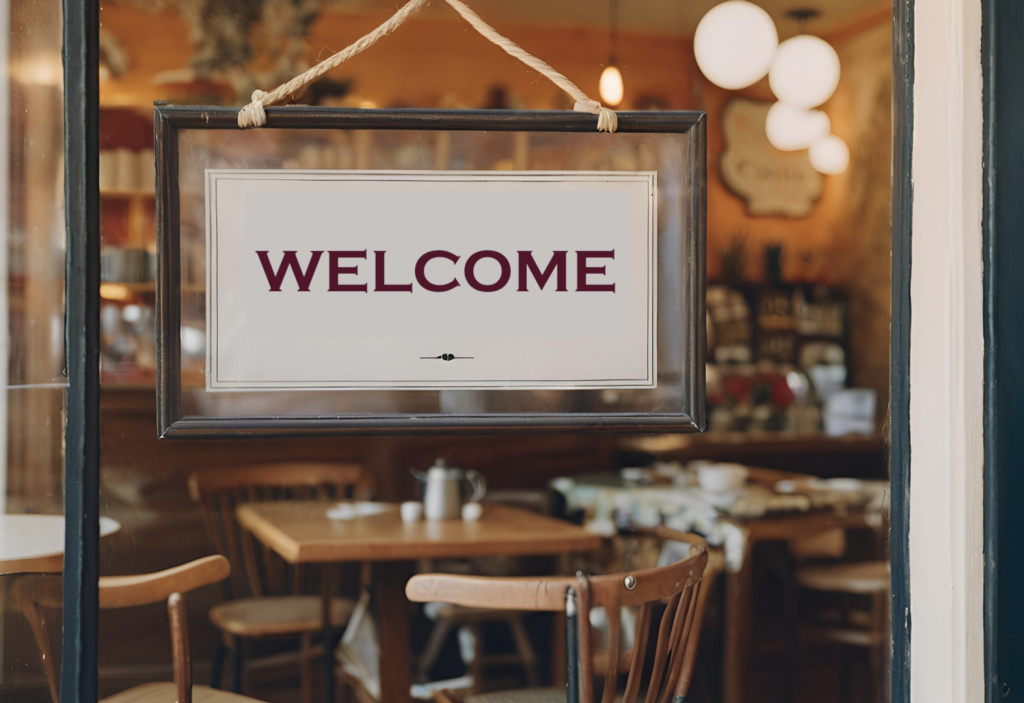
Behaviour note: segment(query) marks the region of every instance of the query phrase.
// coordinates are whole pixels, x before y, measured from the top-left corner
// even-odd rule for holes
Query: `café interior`
[[[756,1],[780,45],[752,86],[732,87],[730,73],[757,70],[759,31],[742,8],[715,0],[470,0],[492,26],[617,110],[706,112],[707,429],[700,433],[401,433],[313,438],[160,439],[156,430],[156,202],[153,104],[241,106],[375,29],[402,4],[379,0],[100,0],[102,331],[99,697],[113,700],[175,700],[175,688],[137,688],[180,679],[186,650],[197,700],[222,700],[199,685],[275,702],[564,700],[573,633],[562,593],[529,607],[522,589],[539,589],[537,578],[587,576],[588,641],[575,644],[595,660],[577,676],[585,697],[683,692],[691,703],[887,701],[889,626],[887,410],[890,378],[891,4],[877,0]],[[23,548],[63,512],[64,288],[61,9],[58,0],[8,0],[4,316],[10,330],[1,434],[4,515],[37,521],[18,540]],[[296,101],[302,105],[372,108],[572,110],[572,103],[554,86],[467,27],[445,2],[430,3],[372,49],[329,72]],[[60,574],[0,554],[0,698],[57,701],[60,662]],[[678,562],[699,575],[679,597],[596,608],[602,579]],[[295,143],[281,167],[302,169],[372,169],[375,148],[358,134]],[[836,69],[825,98],[796,108],[781,98],[786,40],[815,37],[827,60],[791,60],[811,81]],[[202,387],[205,365],[204,308],[199,301],[182,315],[182,376],[185,393]],[[146,583],[174,583],[186,601],[130,597],[120,576],[159,574]],[[707,33],[750,35],[749,48],[721,64]],[[530,160],[529,143],[515,145],[485,168],[514,170]],[[422,168],[422,150],[401,144],[387,158],[389,168]],[[440,509],[430,496],[441,484],[460,485]],[[203,278],[182,282],[201,301]]]

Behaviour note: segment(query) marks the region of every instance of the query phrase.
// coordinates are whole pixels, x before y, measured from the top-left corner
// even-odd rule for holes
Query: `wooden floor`
[[[752,673],[753,689],[759,692],[758,703],[846,703],[847,699],[853,703],[885,703],[888,697],[877,694],[871,697],[866,689],[867,666],[865,661],[854,654],[851,658],[850,680],[851,690],[848,698],[844,698],[841,687],[842,675],[841,653],[824,649],[807,655],[795,682],[795,689],[790,698],[787,666],[784,661],[760,663]],[[261,687],[259,691],[249,692],[258,695],[269,703],[300,703],[297,677],[294,681],[284,679]],[[698,681],[687,703],[718,703],[716,692],[706,681]],[[494,683],[512,684],[515,677],[499,675]]]
[[[841,660],[838,652],[823,649],[808,654],[801,666],[800,674],[795,683],[793,697],[789,699],[786,662],[761,662],[752,673],[754,687],[759,693],[758,703],[845,703],[841,688]],[[254,684],[247,693],[271,703],[300,703],[299,681],[297,676],[282,676]],[[22,685],[14,689],[5,686],[0,692],[1,700],[19,703],[50,703],[49,693],[45,685],[35,685],[29,681],[22,681]],[[886,699],[879,695],[870,698],[865,688],[867,669],[865,663],[853,658],[850,676],[851,694],[848,700],[854,703],[885,703]],[[696,682],[691,699],[693,703],[717,703],[716,691],[705,676]],[[513,684],[512,677],[498,676],[495,680],[496,684]],[[204,684],[207,673],[196,671],[203,676],[198,681]]]

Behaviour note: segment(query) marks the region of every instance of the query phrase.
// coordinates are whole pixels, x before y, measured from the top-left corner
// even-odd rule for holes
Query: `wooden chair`
[[[435,574],[415,575],[407,584],[406,595],[413,602],[443,601],[473,608],[501,608],[530,611],[565,612],[578,626],[569,636],[570,671],[573,667],[572,641],[578,641],[578,677],[570,676],[568,693],[562,689],[527,689],[470,696],[467,703],[594,703],[599,659],[603,686],[601,703],[634,703],[642,689],[646,690],[645,703],[684,703],[689,687],[698,644],[705,601],[700,598],[702,577],[708,560],[707,544],[699,537],[663,528],[653,528],[650,533],[692,545],[690,556],[672,565],[616,574],[593,576],[526,578],[492,578]],[[589,613],[603,607],[608,625],[608,650],[598,657]],[[628,652],[621,652],[621,608],[636,608],[633,648]],[[664,602],[664,611],[657,626],[653,658],[647,660],[655,610]],[[620,677],[625,675],[625,687],[619,696]]]
[[[104,699],[104,703],[227,703],[255,703],[253,699],[192,684],[192,671],[187,609],[182,593],[222,581],[227,578],[231,570],[228,560],[218,555],[204,558],[160,572],[142,575],[100,577],[99,582],[99,608],[106,609],[132,607],[167,601],[170,624],[174,682],[159,682],[140,685]],[[53,648],[49,639],[46,613],[62,608],[61,583],[57,576],[31,575],[20,578],[12,587],[12,598],[29,622],[40,648],[43,667],[54,703],[59,700]]]
[[[795,573],[795,582],[800,589],[841,597],[832,607],[824,609],[839,617],[801,618],[797,636],[800,645],[830,644],[863,649],[868,652],[870,676],[866,687],[869,694],[884,690],[884,655],[890,641],[889,626],[889,602],[890,582],[889,563],[885,561],[851,562],[800,566]],[[850,682],[849,661],[843,658],[842,685],[844,699],[850,700]],[[857,608],[851,599],[867,599],[868,608]]]
[[[473,634],[473,657],[470,668],[473,684],[471,691],[476,692],[481,684],[483,673],[488,667],[514,665],[521,667],[530,688],[538,685],[538,658],[529,638],[521,611],[502,609],[488,609],[468,608],[451,604],[445,604],[432,610],[430,616],[434,624],[417,664],[414,679],[416,683],[428,683],[430,669],[435,665],[450,633],[465,627]],[[514,506],[543,515],[554,516],[556,511],[554,503],[561,495],[549,490],[499,490],[489,492],[483,502]],[[520,559],[513,557],[491,557],[449,562],[433,562],[424,570],[478,574],[501,573],[505,575],[517,573]],[[484,651],[484,629],[497,625],[503,626],[511,636],[514,652],[510,654],[492,654]]]
[[[296,500],[343,500],[361,497],[367,488],[362,467],[351,464],[296,463],[249,466],[204,470],[193,473],[188,479],[192,500],[202,507],[208,534],[218,552],[244,567],[235,571],[224,593],[224,601],[210,609],[211,622],[222,632],[215,654],[211,685],[220,688],[225,650],[233,656],[232,690],[241,692],[243,669],[250,641],[263,639],[296,638],[300,640],[299,660],[303,703],[309,703],[312,697],[312,667],[316,652],[312,645],[313,636],[322,629],[322,602],[314,587],[317,574],[306,568],[290,566],[265,546],[257,543],[237,522],[234,511],[240,504],[261,501]],[[332,629],[339,630],[347,624],[355,604],[350,598],[331,598],[330,621]]]

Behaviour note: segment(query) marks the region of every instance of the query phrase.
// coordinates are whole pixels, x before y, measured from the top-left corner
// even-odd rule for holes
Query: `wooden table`
[[[723,631],[722,703],[745,703],[756,698],[751,696],[746,675],[751,666],[753,577],[752,552],[755,545],[765,542],[786,541],[818,534],[833,529],[848,530],[874,526],[872,518],[878,514],[857,510],[843,514],[827,511],[773,515],[742,521],[732,521],[744,531],[743,564],[738,571],[726,573],[723,615]]]
[[[0,575],[24,573],[60,573],[63,568],[65,529],[65,517],[58,515],[14,514],[0,515]],[[117,521],[106,517],[100,517],[100,536],[104,537],[116,533],[122,527]]]
[[[801,537],[811,536],[834,529],[846,530],[881,526],[881,514],[876,511],[866,511],[859,508],[843,512],[832,510],[819,510],[803,513],[777,513],[749,519],[723,518],[740,529],[743,535],[742,564],[738,571],[726,571],[723,616],[723,628],[722,703],[745,703],[753,698],[748,690],[747,673],[750,669],[753,633],[752,598],[753,579],[752,552],[756,544],[773,541],[785,542]],[[574,479],[579,484],[612,491],[636,489],[614,474],[599,474],[588,476],[578,476]],[[782,479],[808,478],[805,474],[754,467],[748,467],[750,481],[771,485]],[[652,441],[651,446],[658,446],[657,441]]]
[[[407,524],[401,521],[397,505],[388,505],[382,514],[347,520],[331,520],[325,516],[330,502],[276,502],[241,505],[237,510],[238,521],[259,540],[292,564],[374,561],[374,584],[381,658],[381,703],[408,703],[412,672],[409,648],[409,625],[404,588],[415,560],[503,555],[512,556],[560,554],[593,550],[602,546],[601,538],[574,525],[524,510],[500,505],[486,505],[483,516],[478,522],[448,521],[424,521]],[[333,652],[325,645],[328,701],[334,689]]]
[[[0,514],[0,575],[8,575],[32,573],[62,573],[63,561],[65,537],[65,519],[60,515],[14,514]],[[120,523],[110,518],[100,517],[100,535],[104,537],[115,533],[121,529]],[[0,595],[0,630],[5,625],[3,611],[7,599],[6,581]],[[3,665],[3,652],[0,650],[0,669],[7,671]]]

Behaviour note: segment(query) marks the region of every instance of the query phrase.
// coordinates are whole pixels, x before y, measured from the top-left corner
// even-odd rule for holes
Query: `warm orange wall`
[[[810,216],[799,219],[780,217],[753,217],[747,214],[743,200],[729,189],[720,176],[717,166],[724,144],[721,115],[725,106],[737,93],[718,88],[699,76],[698,80],[703,94],[702,106],[709,113],[708,132],[708,250],[708,276],[712,280],[721,276],[721,258],[738,232],[744,234],[748,251],[746,273],[750,280],[762,280],[764,276],[764,248],[769,245],[782,245],[784,250],[784,277],[790,280],[809,280],[837,283],[833,272],[821,264],[836,236],[840,236],[846,203],[844,182],[857,175],[849,171],[841,176],[825,178],[823,193]],[[739,93],[744,97],[757,100],[772,100],[768,87],[759,85]],[[841,138],[849,136],[836,129]]]
[[[335,80],[353,79],[355,97],[372,101],[381,106],[438,106],[443,100],[471,108],[484,105],[489,87],[500,84],[531,108],[553,108],[562,98],[559,90],[541,76],[525,68],[442,7],[426,10],[364,53],[328,75]],[[123,43],[133,63],[126,77],[102,85],[101,98],[105,104],[147,105],[168,97],[167,90],[151,83],[154,74],[186,67],[191,51],[186,23],[174,11],[151,14],[129,6],[110,5],[103,8],[103,26]],[[654,35],[626,35],[620,39],[619,55],[626,83],[626,104],[647,93],[661,96],[673,110],[694,107],[691,87],[694,64],[689,43],[673,37]],[[496,24],[496,28],[560,70],[590,95],[597,97],[598,79],[608,57],[608,33],[590,28],[541,28]],[[330,55],[379,25],[387,15],[328,13],[313,25],[308,41],[310,62]]]
[[[845,174],[824,177],[824,190],[811,215],[801,219],[747,216],[742,199],[730,191],[719,176],[716,166],[723,147],[721,113],[728,100],[736,95],[755,100],[773,101],[766,79],[739,94],[714,87],[698,72],[694,79],[701,109],[708,111],[708,267],[711,280],[721,275],[721,257],[736,230],[747,233],[747,276],[755,281],[764,279],[764,247],[780,243],[784,249],[784,277],[794,281],[808,280],[843,285],[857,272],[849,270],[848,242],[880,227],[888,232],[888,222],[879,222],[864,211],[863,194],[867,190],[889,202],[890,105],[890,14],[877,11],[858,23],[855,32],[846,31],[827,38],[839,52],[842,69],[840,84],[834,96],[821,108],[830,116],[833,133],[843,138],[851,149],[851,163]],[[877,160],[883,161],[884,174],[877,173]]]

